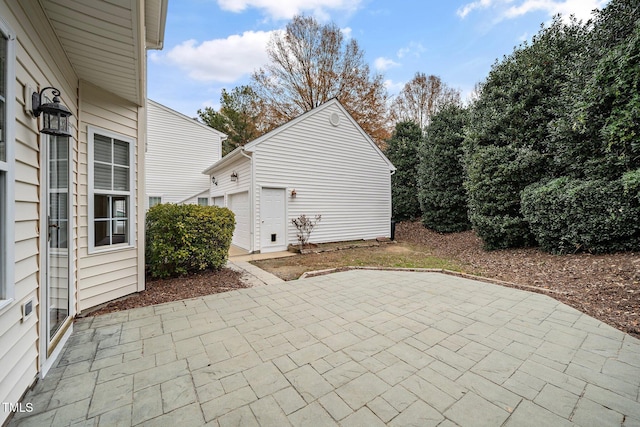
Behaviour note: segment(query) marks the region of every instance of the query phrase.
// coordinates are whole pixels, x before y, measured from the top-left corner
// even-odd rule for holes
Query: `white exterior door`
[[[261,252],[271,252],[285,250],[287,249],[286,230],[285,201],[285,189],[269,188],[262,188],[260,214],[261,218],[260,225],[260,248]]]
[[[41,320],[42,324],[41,367],[43,374],[49,369],[63,345],[63,337],[70,328],[73,318],[73,294],[70,258],[74,255],[71,249],[71,183],[70,164],[71,154],[69,137],[43,136],[44,146],[49,147],[42,151],[42,171],[44,187],[43,221],[44,231],[42,238],[44,250],[42,254],[41,264],[44,270],[43,283],[41,290]]]
[[[248,191],[239,193],[228,195],[228,208],[233,211],[235,215],[236,224],[232,240],[232,244],[241,248],[248,250],[250,250],[250,230],[249,207],[249,202]]]

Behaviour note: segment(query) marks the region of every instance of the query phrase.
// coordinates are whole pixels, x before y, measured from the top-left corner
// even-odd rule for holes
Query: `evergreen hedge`
[[[563,177],[546,182],[529,185],[522,193],[522,212],[542,249],[557,254],[580,252],[603,253],[640,249],[640,202],[637,197],[640,186],[637,182],[626,183],[622,180],[580,180]]]
[[[146,262],[150,275],[155,278],[174,277],[205,270],[218,270],[225,266],[232,237],[235,226],[235,217],[232,211],[226,208],[211,206],[161,204],[153,207],[147,212],[146,223]]]
[[[468,196],[469,218],[475,230],[487,249],[501,249],[532,245],[535,241],[527,222],[520,212],[520,193],[524,188],[540,179],[544,172],[544,157],[538,152],[522,148],[487,146],[478,149],[469,157],[466,167],[467,177],[465,183]]]
[[[419,149],[420,162],[418,166],[418,177],[420,186],[419,199],[422,212],[422,221],[425,226],[438,232],[444,233],[457,232],[467,230],[471,227],[467,213],[467,196],[463,185],[464,173],[461,161],[462,153],[463,132],[466,114],[465,110],[455,105],[446,107],[432,117],[429,125],[426,130],[426,136]]]
[[[418,125],[410,121],[398,122],[391,137],[387,142],[386,156],[396,168],[396,172],[391,177],[392,203],[392,215],[394,219],[399,220],[419,218],[421,214],[420,203],[418,199],[418,187],[417,172],[419,160],[418,155],[418,148],[423,138],[422,131]]]

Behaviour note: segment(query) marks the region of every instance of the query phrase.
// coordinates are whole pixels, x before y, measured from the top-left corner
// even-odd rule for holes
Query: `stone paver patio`
[[[640,341],[546,296],[436,273],[359,270],[264,286],[78,320],[74,332],[56,366],[23,399],[35,408],[31,414],[16,414],[10,425],[59,426],[63,425],[236,426],[330,426],[432,426],[640,426]]]

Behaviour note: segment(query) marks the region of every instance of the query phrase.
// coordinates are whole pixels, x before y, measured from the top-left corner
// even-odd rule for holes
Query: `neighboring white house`
[[[322,219],[311,235],[311,241],[317,243],[389,237],[391,216],[391,175],[396,169],[338,101],[333,99],[228,154],[203,172],[210,177],[212,204],[229,207],[236,214],[236,226],[232,244],[250,252],[267,252],[283,250],[297,241],[296,229],[291,220],[303,214],[310,216],[321,215]]]
[[[146,182],[146,206],[150,207],[159,203],[192,203],[209,204],[209,178],[201,173],[203,169],[221,159],[222,141],[226,140],[226,135],[196,120],[151,100],[148,100],[148,119],[145,178]]]
[[[38,377],[46,374],[71,333],[74,315],[99,304],[145,288],[144,265],[144,151],[146,136],[146,49],[162,47],[168,0],[72,1],[0,0],[0,403],[0,426],[10,417],[10,410]],[[70,110],[68,137],[45,134],[44,113],[38,119],[31,115],[33,94],[42,92],[44,103],[54,101],[55,92],[51,87],[59,90],[61,104]]]

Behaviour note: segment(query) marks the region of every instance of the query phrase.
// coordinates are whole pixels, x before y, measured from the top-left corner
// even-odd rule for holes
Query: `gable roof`
[[[391,171],[396,171],[395,167],[384,154],[369,136],[336,98],[333,98],[328,101],[313,109],[305,112],[297,117],[265,134],[244,145],[235,149],[220,160],[202,172],[207,174],[219,167],[239,157],[242,151],[253,153],[258,145],[284,131],[311,116],[319,113],[332,106],[337,106],[356,128],[370,145],[386,163]]]
[[[204,129],[211,132],[216,134],[218,136],[223,140],[227,139],[227,134],[226,134],[203,123],[196,119],[190,117],[168,107],[155,101],[148,99],[148,103],[153,106],[157,108],[165,111],[173,115],[177,118],[184,121],[189,123],[191,125],[199,126]]]

